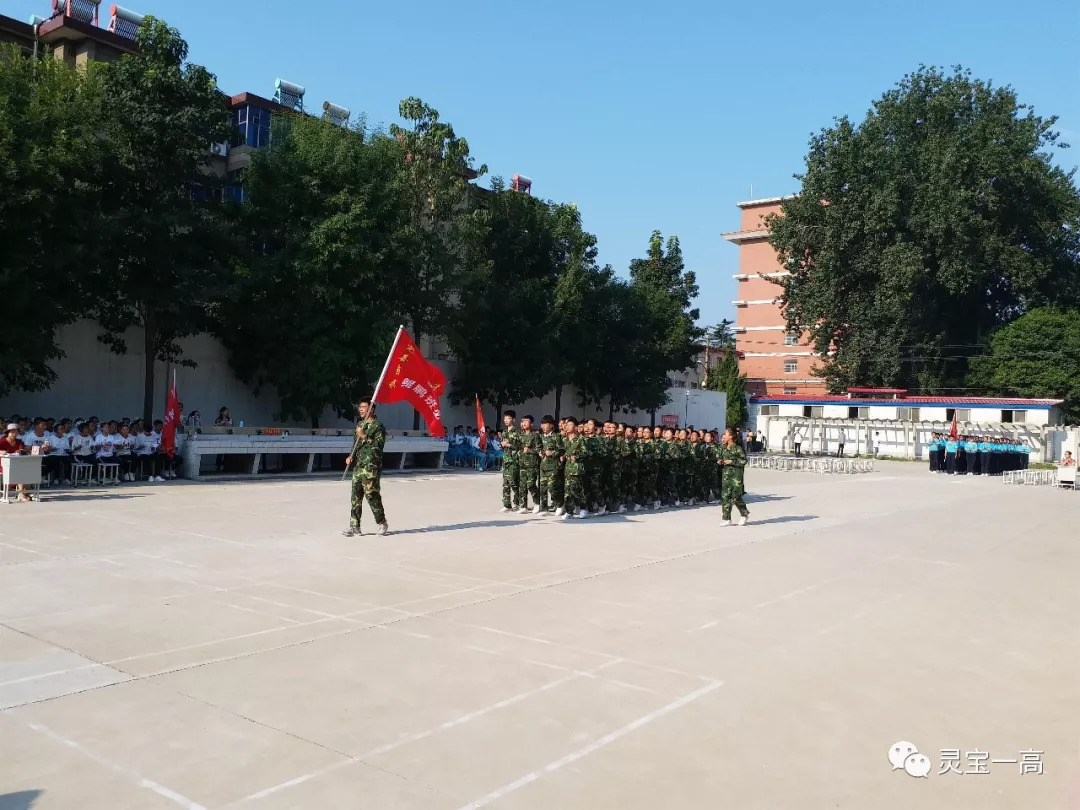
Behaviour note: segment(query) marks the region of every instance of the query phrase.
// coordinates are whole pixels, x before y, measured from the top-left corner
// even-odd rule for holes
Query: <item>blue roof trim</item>
[[[928,408],[937,407],[950,407],[962,409],[1023,410],[1050,410],[1054,405],[1033,404],[1019,400],[1015,400],[999,404],[977,404],[962,402],[943,402],[937,403],[913,402],[906,400],[879,400],[857,399],[839,401],[835,400],[804,399],[796,400],[784,398],[754,397],[751,403],[766,404],[812,405],[834,405],[842,407],[858,407],[875,406]]]

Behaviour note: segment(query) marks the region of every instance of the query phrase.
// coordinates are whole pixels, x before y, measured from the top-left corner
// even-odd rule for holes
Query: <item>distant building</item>
[[[846,395],[809,394],[795,395],[759,395],[752,398],[750,406],[750,426],[767,437],[769,451],[791,452],[795,434],[801,433],[803,453],[835,452],[843,435],[847,455],[866,454],[905,458],[924,458],[931,433],[948,432],[955,417],[959,433],[1011,437],[1030,443],[1036,452],[1032,459],[1056,458],[1055,429],[1062,421],[1061,399],[924,396],[909,396],[905,389],[873,389],[851,388]]]
[[[825,394],[825,383],[810,372],[820,365],[806,334],[789,333],[777,299],[781,291],[776,282],[789,273],[780,265],[775,251],[769,243],[769,232],[763,221],[769,214],[780,213],[783,196],[736,203],[741,210],[740,230],[722,234],[723,238],[739,247],[739,272],[733,276],[737,281],[735,336],[736,346],[740,353],[740,368],[747,377],[747,389],[751,394],[794,395]]]

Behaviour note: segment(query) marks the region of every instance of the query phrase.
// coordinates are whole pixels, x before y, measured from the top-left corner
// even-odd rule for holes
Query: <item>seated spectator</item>
[[[0,439],[0,456],[25,454],[25,449],[20,437],[20,426],[18,422],[12,422],[7,425],[4,437]],[[18,485],[18,500],[23,501],[33,500],[27,493],[26,485]]]
[[[132,482],[136,481],[134,472],[135,464],[135,440],[130,431],[130,426],[126,423],[122,423],[115,438],[116,459],[120,465],[121,481]]]
[[[99,466],[103,464],[118,463],[116,459],[116,422],[108,422],[102,426],[100,434],[95,441],[95,450],[97,463]]]
[[[201,413],[197,410],[192,410],[188,416],[185,423],[189,427],[201,427]]]
[[[153,428],[157,444],[156,445],[160,465],[159,469],[162,471],[158,476],[167,479],[175,479],[177,476],[176,470],[179,462],[179,457],[175,455],[171,457],[168,454],[162,444],[162,433],[164,426],[164,422],[160,419],[154,421]]]
[[[1076,466],[1076,462],[1073,456],[1071,451],[1066,450],[1060,463],[1061,466],[1071,467]]]
[[[144,430],[135,436],[135,450],[141,472],[148,474],[148,480],[152,482],[164,482],[164,478],[161,473],[162,463],[158,448],[160,437],[154,433],[150,425],[145,425]]]
[[[463,426],[459,425],[454,428],[453,433],[448,440],[447,462],[453,466],[462,466],[466,455],[465,450],[466,438],[463,431]]]
[[[46,445],[47,454],[43,464],[50,481],[61,482],[65,484],[70,484],[72,459],[70,449],[70,437],[66,431],[64,423],[60,422],[55,424],[54,430]]]
[[[70,449],[74,462],[95,465],[96,461],[94,450],[95,441],[94,437],[90,432],[90,425],[87,421],[79,424],[76,434],[71,436]]]
[[[214,424],[218,427],[233,427],[233,423],[228,408],[223,405],[219,410],[219,414]]]

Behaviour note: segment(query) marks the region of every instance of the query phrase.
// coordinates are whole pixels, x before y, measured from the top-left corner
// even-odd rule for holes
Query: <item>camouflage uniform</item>
[[[528,509],[530,497],[534,505],[539,505],[539,495],[537,479],[539,474],[542,443],[540,434],[536,430],[531,430],[527,433],[523,431],[518,433],[519,495],[521,508]]]
[[[637,488],[637,501],[643,505],[652,505],[657,499],[656,491],[657,471],[657,451],[658,445],[651,439],[636,442],[637,461],[638,465]]]
[[[520,503],[518,445],[520,431],[514,426],[510,426],[503,431],[503,439],[502,443],[503,455],[502,482],[502,495],[503,509],[519,508]]]
[[[565,468],[564,466],[565,483],[564,508],[567,514],[574,514],[580,510],[589,510],[585,488],[585,473],[589,466],[589,460],[591,453],[590,439],[578,434],[571,438],[564,439]]]
[[[721,447],[719,454],[720,461],[730,461],[731,463],[722,467],[722,483],[721,488],[722,514],[723,520],[730,520],[733,504],[743,517],[747,517],[749,513],[743,497],[745,491],[744,484],[744,470],[746,463],[746,457],[742,448],[736,444],[730,447]]]
[[[381,497],[380,479],[383,463],[383,451],[386,439],[386,431],[382,423],[372,415],[360,423],[365,435],[358,443],[353,459],[353,467],[351,499],[350,528],[354,531],[359,531],[361,523],[363,501],[366,497],[376,524],[385,524],[386,520]]]
[[[704,482],[708,500],[719,498],[721,489],[720,482],[721,469],[718,464],[720,447],[715,443],[706,443],[704,447],[705,460],[703,466]]]
[[[621,483],[619,493],[619,503],[623,505],[630,503],[638,503],[637,494],[637,487],[638,467],[636,446],[638,442],[634,439],[628,440],[624,437],[620,437],[618,447],[621,478]]]
[[[561,459],[563,452],[563,437],[555,431],[549,434],[541,433],[541,445],[544,453],[540,458],[539,489],[539,504],[543,512],[563,506],[562,497],[558,487],[558,479],[562,463]],[[546,455],[546,451],[553,451],[551,456]]]
[[[657,488],[659,500],[665,504],[672,504],[677,498],[677,468],[678,460],[676,456],[675,443],[662,438],[659,443],[653,441],[657,446],[658,470]]]
[[[607,444],[602,436],[594,435],[589,437],[585,437],[588,448],[588,456],[584,467],[585,487],[585,493],[588,500],[590,510],[596,507],[605,506],[605,475]]]
[[[606,487],[606,505],[610,508],[616,508],[625,502],[621,499],[622,487],[622,446],[625,442],[624,437],[617,436],[605,436],[604,440],[607,447],[607,473],[605,481]]]
[[[692,448],[688,441],[676,442],[677,468],[677,482],[678,500],[685,504],[690,502],[693,496],[694,461]]]
[[[699,441],[694,447],[694,463],[695,467],[694,486],[694,496],[701,504],[709,501],[710,489],[708,483],[708,449],[704,441]]]

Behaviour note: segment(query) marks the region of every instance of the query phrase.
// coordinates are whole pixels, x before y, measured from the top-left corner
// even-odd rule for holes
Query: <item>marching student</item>
[[[520,509],[519,464],[517,442],[519,431],[515,424],[516,420],[516,411],[508,409],[504,412],[503,417],[504,428],[502,436],[502,450],[503,454],[502,475],[502,513]]]
[[[538,505],[541,512],[553,511],[560,517],[563,513],[563,504],[558,494],[556,485],[563,454],[563,440],[561,435],[555,431],[555,420],[551,415],[545,415],[541,421],[539,479],[539,498]]]
[[[565,462],[564,472],[565,478],[565,487],[562,519],[567,520],[576,516],[579,520],[588,517],[585,489],[584,473],[590,450],[588,439],[577,433],[577,420],[569,416],[565,422],[565,436],[563,447]]]

